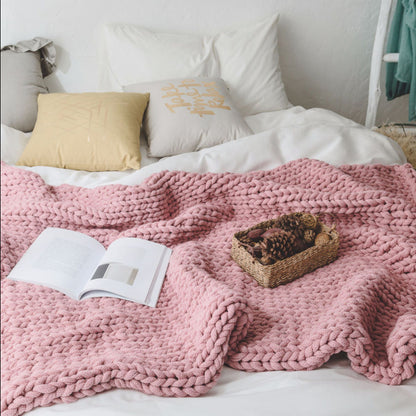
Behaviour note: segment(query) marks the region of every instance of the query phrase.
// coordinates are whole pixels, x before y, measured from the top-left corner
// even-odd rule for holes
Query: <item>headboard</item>
[[[380,0],[209,0],[43,0],[37,3],[30,0],[1,0],[2,46],[38,36],[46,37],[54,41],[57,51],[57,72],[46,80],[51,91],[81,92],[98,90],[100,73],[99,68],[101,29],[104,23],[131,23],[159,31],[185,33],[215,33],[234,26],[255,21],[276,11],[280,12],[279,31],[279,46],[282,74],[288,96],[292,103],[306,107],[320,107],[327,108],[362,123],[365,119],[371,52],[380,4]],[[390,103],[381,100],[377,122],[394,121],[406,121],[407,101],[403,98]]]

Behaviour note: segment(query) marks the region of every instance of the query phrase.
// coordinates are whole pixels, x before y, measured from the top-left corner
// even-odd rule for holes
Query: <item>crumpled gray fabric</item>
[[[36,37],[30,40],[21,41],[13,45],[8,45],[3,47],[0,51],[9,50],[16,52],[35,52],[39,51],[40,55],[41,70],[44,78],[49,75],[55,71],[56,67],[55,60],[56,62],[56,50],[54,46],[52,41],[48,39],[40,37]]]

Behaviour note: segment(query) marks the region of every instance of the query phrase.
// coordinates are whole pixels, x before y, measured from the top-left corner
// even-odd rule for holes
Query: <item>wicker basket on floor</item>
[[[258,224],[248,229],[238,232],[233,236],[231,254],[232,258],[262,286],[272,288],[282,284],[287,283],[335,260],[337,256],[339,244],[339,237],[338,233],[335,229],[327,226],[318,220],[318,232],[324,232],[328,233],[330,237],[330,241],[325,244],[312,246],[292,256],[269,265],[263,265],[254,257],[249,253],[239,239],[244,236],[251,230],[261,228],[268,229],[276,226],[277,220],[270,220]]]
[[[412,164],[413,168],[416,169],[416,125],[412,124],[408,124],[392,124],[384,125],[374,130],[375,131],[389,137],[398,143],[402,149],[406,157],[408,162]]]

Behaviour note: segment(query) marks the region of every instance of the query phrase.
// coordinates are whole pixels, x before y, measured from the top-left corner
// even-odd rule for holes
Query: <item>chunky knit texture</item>
[[[244,174],[198,174],[175,172],[155,174],[139,186],[109,186],[87,189],[66,185],[50,187],[36,174],[3,165],[2,183],[2,278],[6,276],[26,249],[46,226],[62,227],[86,233],[106,245],[120,237],[138,237],[165,244],[174,250],[156,309],[113,298],[97,298],[77,302],[53,289],[2,279],[2,409],[4,416],[21,414],[35,407],[71,401],[113,388],[128,388],[163,396],[197,396],[205,393],[214,385],[224,364],[246,371],[284,370],[311,370],[319,367],[337,352],[346,352],[353,369],[372,380],[388,384],[398,384],[413,376],[416,356],[416,175],[411,166],[348,166],[336,168],[322,162],[303,159],[269,171]],[[272,289],[262,288],[230,258],[232,233],[261,221],[294,211],[308,211],[319,216],[324,223],[336,223],[340,236],[339,259],[286,285]]]

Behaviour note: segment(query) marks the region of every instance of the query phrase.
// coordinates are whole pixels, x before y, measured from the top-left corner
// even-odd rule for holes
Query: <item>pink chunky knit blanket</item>
[[[196,174],[180,172],[166,172],[153,175],[140,186],[113,185],[89,189],[66,185],[47,186],[37,174],[2,165],[2,409],[4,415],[21,414],[35,407],[71,401],[113,388],[128,388],[163,396],[197,396],[205,393],[216,383],[224,364],[246,371],[284,370],[308,370],[320,367],[334,354],[345,351],[353,369],[372,380],[388,384],[398,384],[413,376],[416,361],[416,175],[411,166],[347,166],[336,168],[322,162],[303,159],[269,171],[244,174]],[[106,245],[120,237],[140,237],[168,245],[174,250],[156,309],[113,298],[97,298],[77,302],[52,289],[4,279],[26,249],[47,225],[85,232]],[[325,223],[336,223],[340,236],[340,253],[336,261],[288,284],[274,289],[262,288],[230,258],[232,233],[261,221],[294,211],[306,211],[318,214]]]

